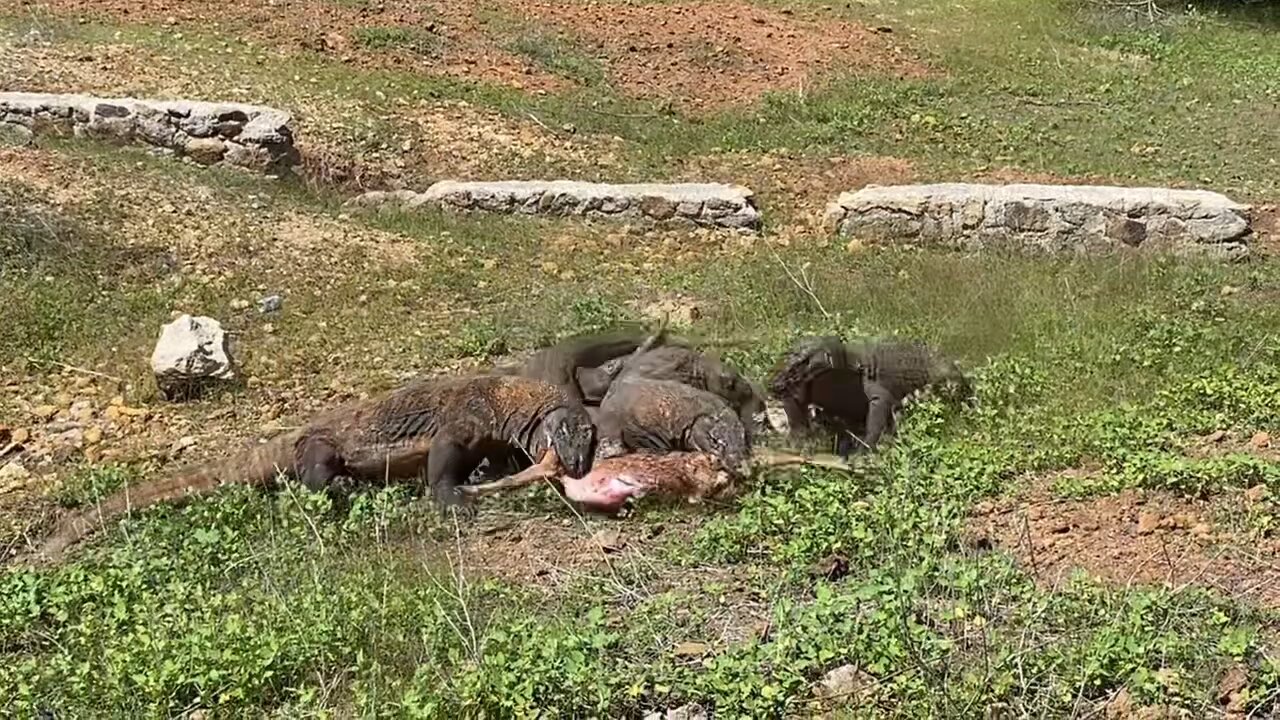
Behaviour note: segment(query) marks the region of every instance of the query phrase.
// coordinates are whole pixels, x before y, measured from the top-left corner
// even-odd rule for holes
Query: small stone
[[[1264,449],[1270,447],[1271,441],[1269,433],[1265,432],[1256,432],[1251,439],[1251,444],[1258,449]]]
[[[93,445],[99,443],[102,439],[103,434],[101,429],[98,427],[91,427],[84,431],[84,441],[86,444]]]
[[[169,449],[170,456],[177,456],[187,449],[197,444],[197,440],[192,436],[182,436],[173,442]]]
[[[606,553],[613,554],[619,552],[626,547],[626,541],[617,530],[603,530],[596,533],[592,538],[592,542]]]
[[[709,648],[706,644],[695,642],[682,642],[675,645],[673,649],[673,654],[677,657],[699,657],[704,655],[708,652]]]
[[[16,428],[12,430],[10,437],[10,442],[16,445],[20,445],[26,443],[30,438],[30,432],[25,428]]]
[[[226,145],[221,139],[210,137],[205,138],[192,138],[185,144],[184,153],[200,164],[209,165],[215,164],[221,160],[226,151]]]
[[[240,311],[248,308],[250,304],[247,300],[236,298],[238,299],[234,299],[230,302],[230,306],[232,310]]]
[[[1158,514],[1149,512],[1144,512],[1139,515],[1137,530],[1138,535],[1150,535],[1159,527],[1161,519]]]
[[[846,575],[849,569],[848,559],[838,554],[832,554],[810,566],[809,573],[811,577],[835,581]]]
[[[40,420],[46,422],[50,421],[59,412],[59,408],[55,405],[46,404],[38,406],[33,410],[33,415]]]
[[[1212,534],[1212,524],[1201,522],[1191,528],[1191,533],[1197,537],[1206,538]]]
[[[1226,712],[1234,714],[1242,713],[1247,709],[1249,681],[1247,667],[1236,663],[1228,669],[1220,680],[1217,690],[1218,703],[1226,705]]]
[[[23,147],[31,145],[34,139],[33,133],[31,129],[22,125],[6,122],[0,122],[0,147]]]
[[[1227,436],[1227,432],[1223,430],[1217,430],[1212,433],[1206,438],[1207,442],[1214,443],[1218,443],[1224,440]]]
[[[260,313],[272,313],[277,312],[282,308],[283,302],[283,297],[277,294],[266,296],[258,300],[258,308]]]
[[[1245,499],[1250,503],[1257,503],[1262,501],[1269,497],[1269,488],[1265,485],[1260,484],[1249,488],[1244,493]]]
[[[699,705],[695,703],[691,703],[667,711],[663,720],[707,720],[708,716],[705,710]]]
[[[0,468],[0,494],[19,487],[26,482],[31,475],[29,471],[23,466],[16,462],[10,462]]]
[[[829,700],[840,699],[852,701],[862,688],[867,685],[869,677],[852,664],[846,664],[828,672],[815,687],[814,692],[819,699],[825,699]]]

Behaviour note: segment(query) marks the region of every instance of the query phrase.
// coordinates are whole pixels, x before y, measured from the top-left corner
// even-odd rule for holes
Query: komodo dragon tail
[[[260,486],[270,483],[282,472],[290,472],[294,463],[294,446],[298,439],[298,432],[284,434],[226,460],[190,467],[169,477],[122,489],[92,506],[63,518],[53,532],[33,554],[47,561],[58,560],[67,549],[107,522],[127,513],[166,501],[183,502],[189,497],[207,494],[222,485],[237,483]]]

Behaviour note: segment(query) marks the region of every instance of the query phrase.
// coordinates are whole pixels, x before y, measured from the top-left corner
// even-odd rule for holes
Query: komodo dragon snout
[[[552,411],[543,419],[543,429],[547,439],[547,445],[555,451],[567,475],[572,478],[580,478],[590,470],[596,443],[596,430],[586,409],[581,407],[564,407]]]

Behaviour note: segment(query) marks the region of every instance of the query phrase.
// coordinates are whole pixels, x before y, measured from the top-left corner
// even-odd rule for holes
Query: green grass
[[[513,52],[527,57],[549,72],[565,77],[584,86],[592,87],[602,85],[605,81],[605,72],[599,61],[586,56],[571,42],[561,34],[535,30],[522,33],[512,40],[509,46]]]
[[[366,49],[375,50],[404,50],[421,56],[430,57],[439,55],[443,45],[443,39],[434,33],[416,28],[397,26],[374,26],[356,28],[353,33],[357,43]]]
[[[381,388],[414,371],[539,345],[562,335],[638,318],[637,305],[676,292],[698,301],[703,314],[690,331],[758,381],[798,334],[828,332],[913,335],[956,355],[977,377],[979,407],[963,413],[929,401],[911,409],[893,446],[854,472],[774,471],[757,478],[737,504],[699,509],[649,507],[621,524],[570,521],[575,542],[606,526],[645,540],[642,559],[615,556],[555,584],[484,577],[484,557],[458,557],[454,531],[403,489],[361,492],[345,512],[294,486],[269,495],[232,487],[204,502],[136,514],[57,569],[0,571],[0,697],[14,716],[168,717],[202,707],[227,717],[630,717],[695,701],[728,718],[814,713],[812,685],[832,668],[851,663],[866,675],[848,717],[1085,717],[1123,688],[1141,705],[1173,705],[1201,718],[1219,712],[1218,681],[1232,664],[1247,668],[1247,708],[1261,717],[1277,709],[1276,614],[1200,589],[1107,586],[1082,578],[1048,589],[1000,553],[976,553],[960,541],[972,503],[1076,467],[1093,471],[1059,483],[1064,497],[1140,488],[1211,498],[1262,483],[1280,494],[1277,466],[1244,452],[1206,460],[1187,451],[1203,434],[1280,432],[1280,272],[1271,260],[1228,266],[1167,258],[1041,259],[830,247],[803,238],[784,247],[631,234],[566,221],[344,210],[324,191],[68,141],[52,146],[99,189],[128,185],[156,199],[194,187],[237,238],[216,260],[218,284],[169,284],[168,224],[140,233],[105,192],[65,205],[16,180],[0,187],[0,367],[27,356],[134,374],[176,302],[234,318],[244,364],[259,382],[208,404],[272,405],[286,387],[314,394],[339,381],[356,392]],[[351,120],[353,148],[401,131],[388,117],[399,99],[458,99],[626,139],[626,173],[657,176],[710,149],[897,155],[939,180],[995,166],[1134,181],[1205,184],[1250,198],[1274,197],[1279,46],[1263,15],[1172,14],[1155,27],[1061,3],[913,1],[842,13],[891,25],[938,70],[929,79],[843,78],[827,88],[771,97],[762,107],[696,119],[661,114],[611,94],[599,67],[558,36],[528,33],[522,52],[586,87],[546,98],[399,71],[363,71],[300,55],[261,68],[215,51],[222,39],[188,33],[183,47],[207,60],[211,86],[236,79],[285,105],[325,96],[358,103],[373,120]],[[383,262],[362,245],[293,255],[276,234],[294,213],[404,242],[416,254],[408,262]],[[57,501],[72,507],[153,473],[145,464],[64,466]],[[568,511],[544,490],[496,501],[496,511],[558,522]],[[284,311],[271,319],[233,314],[230,300],[254,297],[264,287],[285,292]],[[69,47],[110,39],[113,28],[68,25],[55,38]],[[836,552],[849,560],[848,576],[833,582],[812,579],[809,565]],[[172,38],[134,27],[113,41],[166,49]],[[1260,535],[1274,532],[1273,506],[1258,506],[1242,520]],[[779,266],[808,266],[817,302],[788,279]],[[251,223],[242,201],[251,193],[269,205]],[[703,657],[677,656],[675,646],[702,642]]]

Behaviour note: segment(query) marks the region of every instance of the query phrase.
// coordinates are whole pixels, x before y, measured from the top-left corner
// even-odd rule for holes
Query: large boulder
[[[1215,192],[1134,187],[1030,185],[947,184],[872,186],[842,194],[827,207],[826,218],[829,228],[840,235],[870,243],[933,246],[967,250],[1001,249],[1051,254],[1084,254],[1128,249],[1204,256],[1232,260],[1248,255],[1251,208]]]

